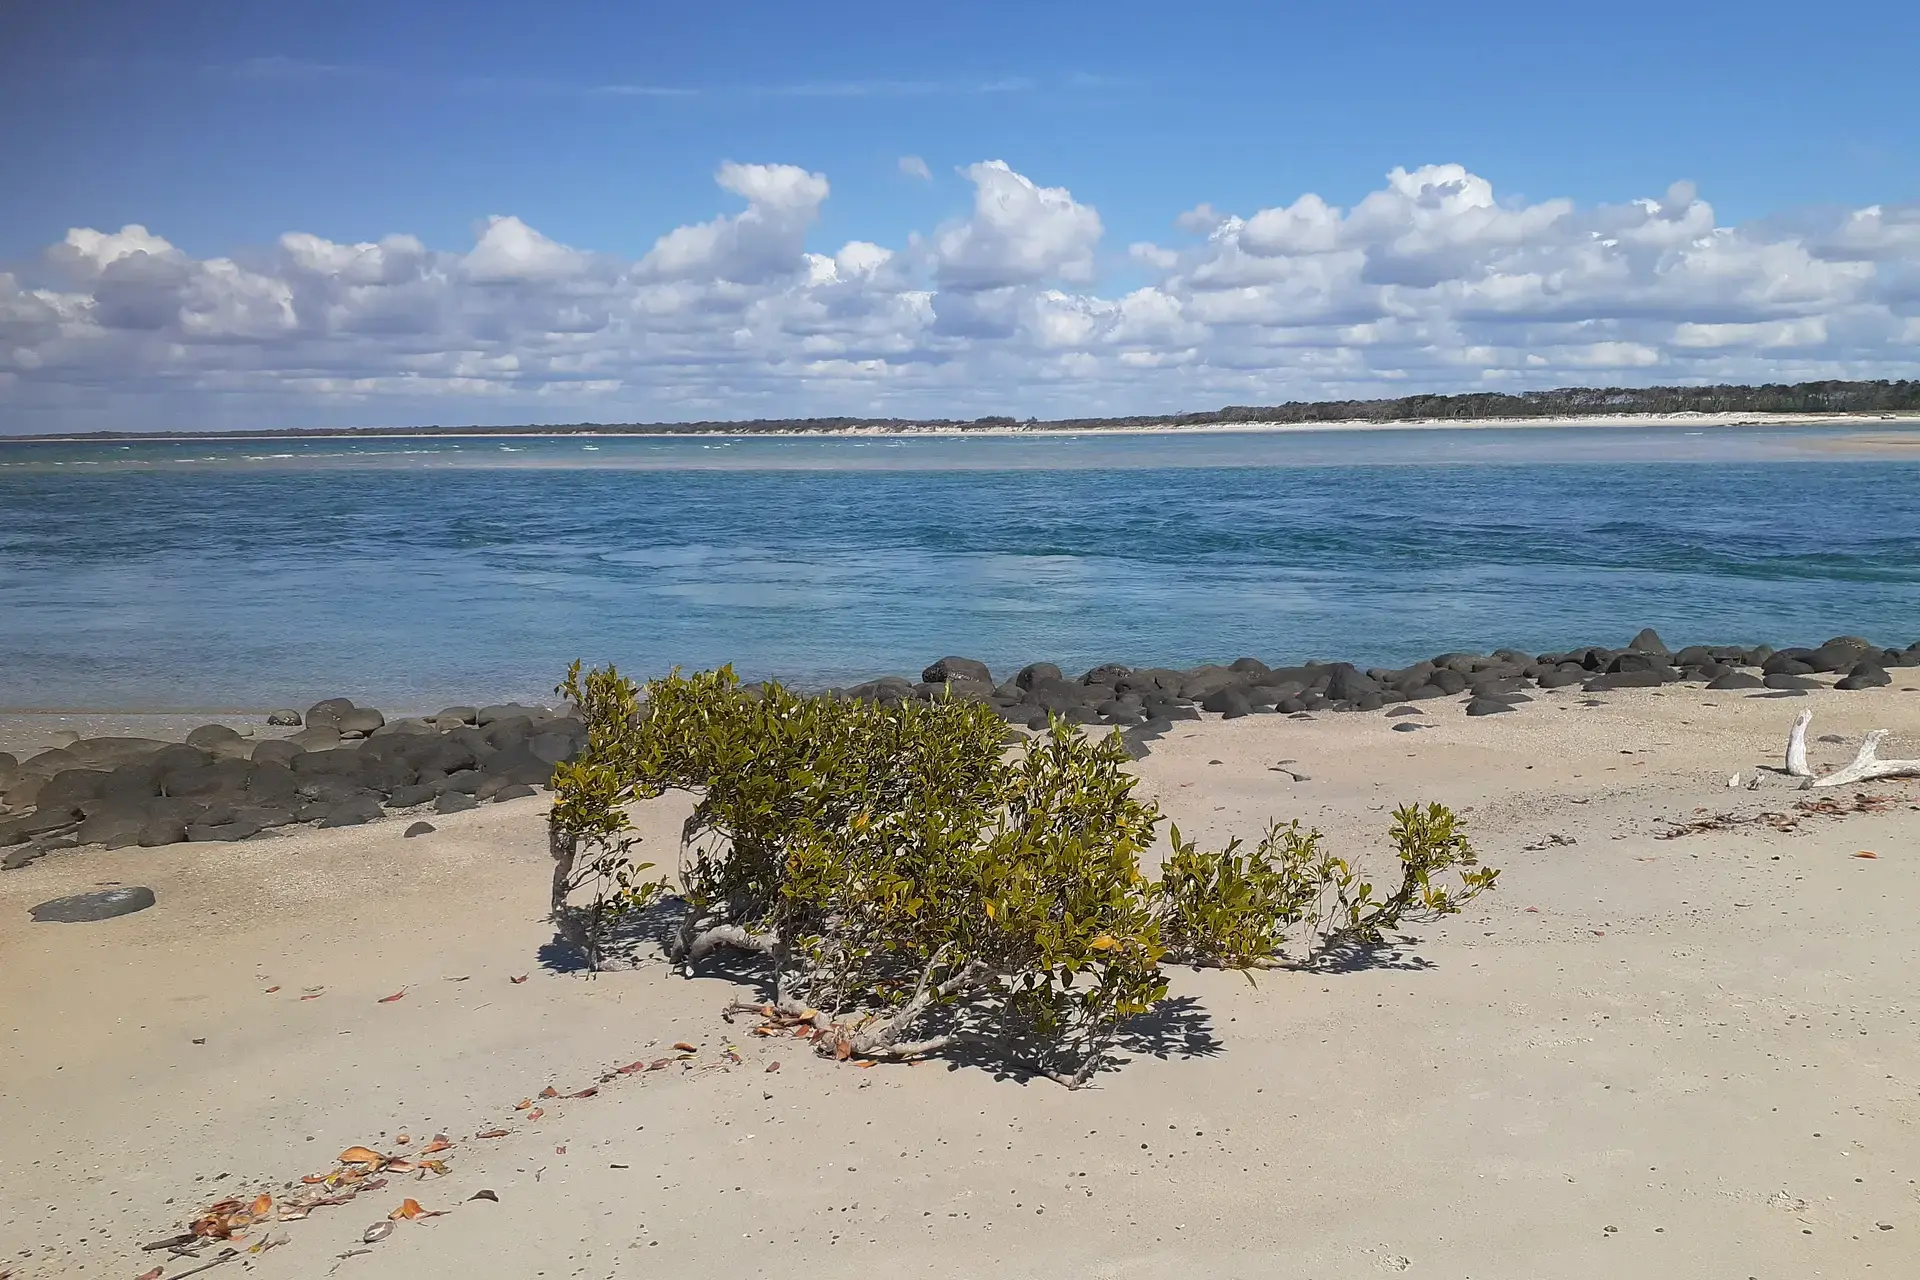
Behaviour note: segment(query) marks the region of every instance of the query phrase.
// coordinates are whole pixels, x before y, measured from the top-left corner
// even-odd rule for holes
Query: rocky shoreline
[[[585,746],[586,728],[571,710],[510,704],[450,707],[433,716],[387,720],[380,711],[334,697],[307,709],[274,712],[268,724],[296,730],[284,737],[253,737],[220,723],[200,726],[180,742],[120,737],[77,738],[22,760],[0,751],[0,868],[18,868],[59,849],[243,840],[289,826],[345,827],[393,816],[443,814],[530,795]],[[1274,668],[1252,657],[1182,670],[1103,664],[1073,678],[1051,663],[1034,663],[1000,682],[983,662],[960,657],[939,658],[915,680],[890,675],[827,694],[896,703],[948,695],[986,701],[1012,726],[1039,731],[1056,715],[1077,725],[1117,727],[1137,758],[1178,721],[1251,715],[1385,712],[1398,732],[1418,731],[1424,703],[1454,698],[1473,716],[1515,713],[1542,691],[1576,688],[1588,694],[1689,683],[1710,690],[1790,697],[1821,689],[1854,690],[1888,686],[1894,669],[1920,668],[1920,641],[1898,650],[1846,635],[1813,647],[1694,645],[1673,651],[1649,628],[1623,647],[1589,646],[1557,653],[1450,653],[1394,670],[1323,661]]]

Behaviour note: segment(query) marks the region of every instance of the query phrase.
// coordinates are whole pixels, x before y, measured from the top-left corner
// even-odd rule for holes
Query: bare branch
[[[1808,778],[1813,776],[1807,760],[1805,737],[1812,719],[1812,710],[1801,710],[1790,731],[1785,762],[1786,773],[1791,777]]]
[[[1882,778],[1920,776],[1920,759],[1909,760],[1883,759],[1878,758],[1878,747],[1888,730],[1875,730],[1866,735],[1853,761],[1832,773],[1809,781],[1806,785],[1815,788],[1830,788]]]

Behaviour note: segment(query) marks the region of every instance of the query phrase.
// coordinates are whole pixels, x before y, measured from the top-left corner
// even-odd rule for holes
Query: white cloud
[[[403,422],[619,421],[837,413],[942,416],[1104,414],[1334,396],[1604,383],[1920,376],[1920,208],[1879,205],[1727,226],[1689,184],[1604,206],[1508,199],[1459,164],[1397,169],[1348,208],[1307,193],[1239,214],[1200,203],[1176,218],[1182,237],[1109,250],[1118,288],[1100,288],[1102,220],[1093,207],[990,160],[965,169],[973,205],[952,223],[893,247],[856,239],[834,248],[809,245],[830,190],[826,177],[789,165],[724,164],[716,181],[745,207],[666,232],[637,260],[569,246],[510,215],[488,219],[464,252],[433,248],[405,233],[356,244],[293,231],[261,251],[197,259],[147,228],[77,229],[0,280],[0,430]]]
[[[898,160],[898,169],[903,175],[922,181],[930,181],[932,176],[927,162],[919,155],[903,155]]]
[[[1093,207],[1077,203],[1065,188],[1041,188],[999,159],[971,165],[962,172],[976,187],[972,217],[940,235],[936,243],[937,275],[944,287],[961,290],[987,290],[1059,280],[1080,283],[1093,279],[1093,252],[1103,230]]]

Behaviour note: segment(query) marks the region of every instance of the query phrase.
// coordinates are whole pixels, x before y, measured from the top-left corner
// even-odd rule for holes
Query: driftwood
[[[1804,779],[1803,787],[1824,789],[1891,777],[1920,777],[1920,759],[1881,759],[1878,754],[1879,745],[1889,730],[1874,730],[1866,735],[1854,759],[1848,764],[1825,775],[1815,777],[1806,761],[1805,736],[1812,719],[1811,711],[1801,711],[1789,734],[1786,768],[1789,775]]]

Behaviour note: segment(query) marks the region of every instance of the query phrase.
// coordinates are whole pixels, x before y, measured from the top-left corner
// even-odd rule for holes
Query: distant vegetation
[[[384,427],[175,433],[200,437],[419,435],[514,435],[647,433],[680,434],[782,433],[863,430],[869,431],[1054,429],[1085,430],[1250,423],[1281,424],[1358,421],[1489,420],[1692,412],[1751,414],[1866,414],[1920,411],[1920,381],[1821,381],[1792,384],[1575,388],[1513,394],[1496,393],[1438,394],[1374,400],[1292,402],[1275,406],[1227,406],[1215,411],[1124,417],[1042,420],[994,416],[969,420],[840,417],[663,423],[588,423],[479,427],[468,426]],[[40,438],[72,439],[139,438],[151,432],[90,432]]]

